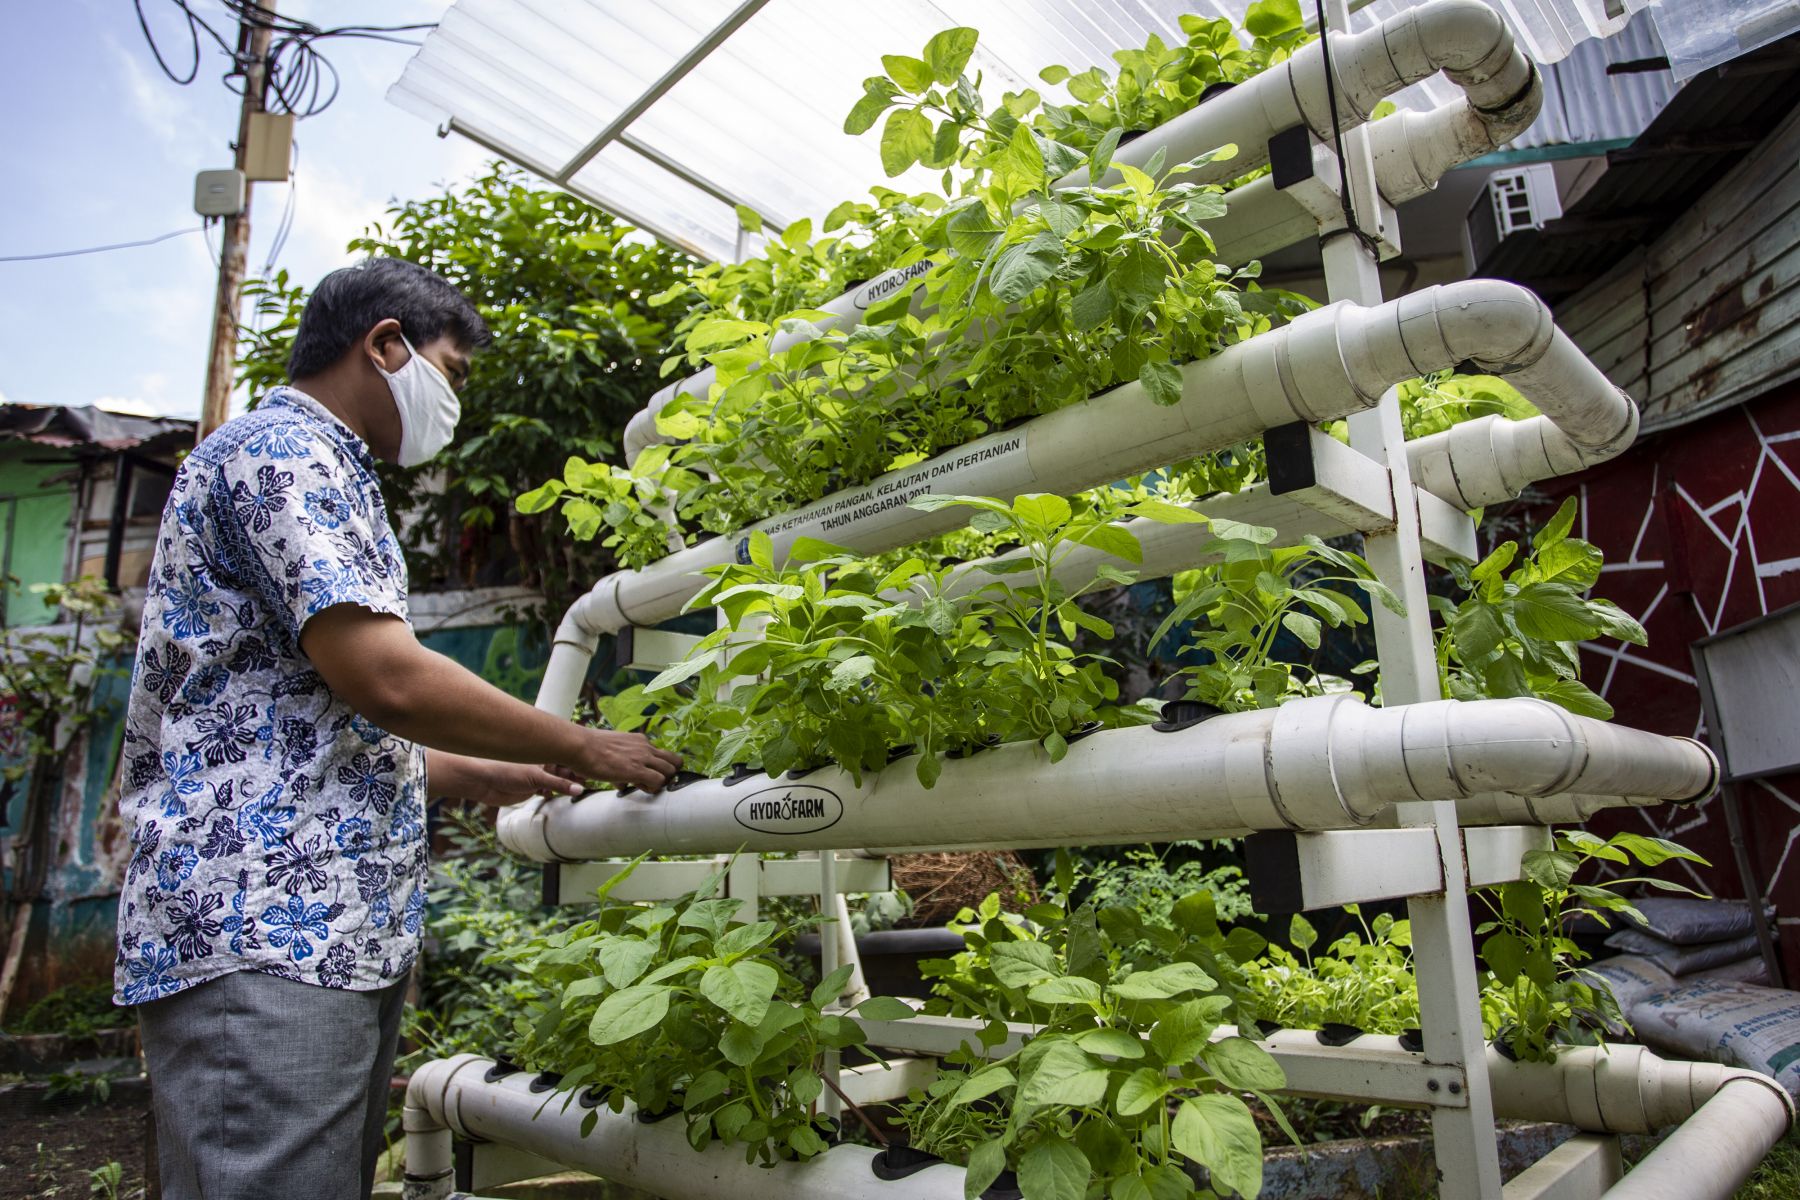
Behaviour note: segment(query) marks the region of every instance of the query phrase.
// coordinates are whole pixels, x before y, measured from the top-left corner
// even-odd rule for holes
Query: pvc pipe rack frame
[[[1374,610],[1384,707],[1337,695],[1220,717],[1185,730],[1123,729],[1079,739],[1055,767],[1035,745],[1007,745],[950,763],[929,792],[904,760],[856,785],[840,770],[693,783],[671,797],[607,793],[530,801],[501,815],[502,843],[546,864],[546,900],[573,903],[620,868],[600,859],[649,852],[714,854],[713,862],[645,863],[617,895],[634,900],[681,895],[738,849],[800,851],[798,859],[736,857],[724,886],[737,898],[816,893],[839,934],[821,941],[825,969],[855,958],[843,894],[887,886],[884,852],[928,848],[1077,844],[1245,834],[1259,907],[1292,912],[1381,897],[1408,900],[1421,1005],[1420,1044],[1369,1035],[1332,1047],[1303,1031],[1279,1030],[1262,1040],[1286,1072],[1289,1093],[1429,1109],[1442,1196],[1456,1200],[1725,1199],[1793,1122],[1793,1103],[1769,1078],[1711,1065],[1664,1062],[1636,1047],[1567,1050],[1552,1064],[1511,1064],[1483,1043],[1466,889],[1519,878],[1522,855],[1549,843],[1549,828],[1613,805],[1698,801],[1713,792],[1719,767],[1704,745],[1587,720],[1534,700],[1446,701],[1439,696],[1422,565],[1475,554],[1470,509],[1618,454],[1635,438],[1638,411],[1558,329],[1538,298],[1510,284],[1477,279],[1382,302],[1375,252],[1398,252],[1392,206],[1529,126],[1542,99],[1537,76],[1496,14],[1476,0],[1433,0],[1351,35],[1343,0],[1331,0],[1328,21],[1339,112],[1329,110],[1320,44],[1131,143],[1118,158],[1139,165],[1163,147],[1174,162],[1231,141],[1245,154],[1214,169],[1222,179],[1269,160],[1275,173],[1232,193],[1217,240],[1234,262],[1318,234],[1331,305],[1184,369],[1184,399],[1158,409],[1131,384],[758,525],[780,552],[805,533],[873,554],[944,532],[961,518],[906,507],[917,492],[1066,494],[1261,435],[1269,451],[1270,483],[1195,506],[1210,514],[1276,526],[1286,540],[1360,532],[1370,567],[1404,601],[1407,616]],[[892,1183],[875,1179],[865,1147],[838,1146],[809,1163],[750,1169],[730,1146],[694,1153],[679,1126],[604,1112],[583,1139],[584,1098],[470,1055],[425,1064],[413,1077],[405,1109],[407,1196],[427,1200],[574,1166],[678,1200],[736,1193],[907,1200],[962,1196],[962,1171],[944,1164]],[[705,582],[695,571],[738,558],[748,529],[599,581],[562,620],[537,706],[567,716],[601,635],[636,635],[626,659],[648,667],[681,655],[681,640],[644,628],[675,615]],[[1393,386],[1424,373],[1465,364],[1509,378],[1543,413],[1525,422],[1486,418],[1407,444]],[[894,1064],[837,1072],[856,1103],[899,1097],[934,1076],[935,1059],[974,1037],[973,1022],[926,1017],[861,1024]],[[1497,1115],[1564,1121],[1585,1131],[1502,1188],[1493,1126]],[[1168,574],[1202,561],[1203,528],[1135,523],[1147,574]],[[1382,96],[1440,69],[1465,93],[1449,106],[1363,125]],[[853,322],[871,296],[929,268],[915,264],[839,300],[821,329]],[[1624,1178],[1616,1134],[1681,1127]],[[632,422],[631,452],[655,440],[654,411],[667,396],[708,386],[703,374],[669,388]],[[1335,152],[1340,143],[1364,237],[1346,236]],[[1064,564],[1072,582],[1091,578],[1106,556],[1084,552]],[[954,583],[969,592],[994,576],[975,562]],[[1311,427],[1348,417],[1348,448]],[[1033,1033],[1021,1024],[1001,1052]]]

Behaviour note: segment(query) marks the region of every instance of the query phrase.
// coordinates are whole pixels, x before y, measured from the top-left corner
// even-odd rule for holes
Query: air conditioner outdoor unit
[[[1552,164],[1538,163],[1494,172],[1471,206],[1465,222],[1465,248],[1471,271],[1485,261],[1505,238],[1523,229],[1541,228],[1546,222],[1563,215]]]

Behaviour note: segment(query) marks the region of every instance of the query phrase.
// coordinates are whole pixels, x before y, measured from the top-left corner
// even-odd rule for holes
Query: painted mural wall
[[[1615,707],[1617,721],[1659,733],[1707,738],[1690,652],[1693,641],[1800,601],[1800,383],[1789,383],[1755,401],[1645,439],[1624,457],[1548,488],[1556,504],[1572,490],[1582,499],[1582,535],[1605,551],[1606,562],[1597,591],[1638,618],[1650,636],[1648,648],[1600,642],[1584,650],[1583,678]],[[1740,785],[1753,861],[1776,903],[1785,970],[1791,985],[1800,979],[1800,774],[1754,780]],[[1742,897],[1720,799],[1696,807],[1619,810],[1589,823],[1605,833],[1625,827],[1674,839],[1709,858],[1712,870],[1674,863],[1688,885],[1722,897]]]

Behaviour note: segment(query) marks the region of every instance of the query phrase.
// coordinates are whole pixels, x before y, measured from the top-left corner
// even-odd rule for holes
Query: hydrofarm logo
[[[734,809],[734,817],[741,826],[755,831],[783,835],[798,835],[811,833],[832,827],[843,815],[843,801],[834,793],[821,787],[797,785],[790,787],[770,788],[752,794],[739,801]]]

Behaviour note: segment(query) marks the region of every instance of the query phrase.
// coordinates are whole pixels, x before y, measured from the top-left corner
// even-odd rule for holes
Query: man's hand
[[[655,746],[641,734],[586,728],[580,728],[584,738],[583,752],[575,762],[575,780],[628,784],[650,792],[659,792],[683,763],[682,756]]]

